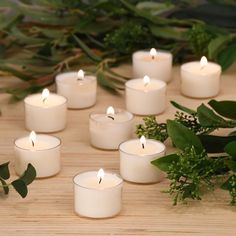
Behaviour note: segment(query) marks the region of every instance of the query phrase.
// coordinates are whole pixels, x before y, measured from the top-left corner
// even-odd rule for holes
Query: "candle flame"
[[[48,98],[50,94],[49,90],[45,88],[44,90],[43,88],[42,95],[42,101],[45,102]]]
[[[110,117],[113,121],[114,120],[114,116],[115,112],[114,108],[111,106],[110,105],[107,109],[106,113],[109,119]]]
[[[140,139],[140,143],[141,143],[143,150],[146,144],[146,139],[144,135],[142,135]]]
[[[105,174],[103,169],[102,168],[100,169],[99,170],[97,174],[97,176],[99,184],[100,184],[103,179]]]
[[[78,80],[83,80],[84,78],[84,71],[83,70],[79,70],[77,74],[78,78]]]
[[[204,56],[203,56],[200,61],[200,68],[202,69],[207,66],[208,62],[207,58]]]
[[[157,54],[157,52],[155,48],[151,48],[150,53],[150,54],[152,58],[153,60]]]
[[[150,83],[150,78],[149,77],[145,75],[143,78],[143,82],[145,87]]]
[[[32,144],[33,148],[35,145],[36,139],[36,135],[35,131],[31,131],[30,136],[29,134],[29,139]]]

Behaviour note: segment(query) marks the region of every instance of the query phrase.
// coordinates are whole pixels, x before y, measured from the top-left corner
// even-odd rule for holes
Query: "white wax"
[[[125,85],[126,99],[126,106],[127,110],[135,114],[140,115],[151,115],[158,114],[163,113],[166,107],[166,83],[162,81],[154,79],[150,79],[150,83],[146,86],[144,86],[143,79],[144,78],[139,78],[141,79],[134,79],[127,81]]]
[[[120,173],[123,179],[131,182],[138,183],[142,183],[144,184],[160,182],[164,177],[163,172],[151,164],[151,160],[152,161],[156,159],[165,155],[165,145],[159,141],[147,139],[145,147],[143,149],[139,139],[132,139],[134,140],[129,140],[121,144],[119,148],[120,154]]]
[[[205,98],[212,97],[216,96],[219,92],[220,88],[220,82],[221,68],[218,64],[209,62],[208,63],[205,67],[201,69],[200,64],[200,62],[195,61],[197,62],[192,62],[186,63],[181,66],[181,91],[184,95],[195,98]]]
[[[63,73],[56,76],[57,92],[59,94],[67,98],[68,100],[67,104],[68,108],[77,109],[81,109],[93,106],[96,102],[96,98],[97,82],[96,77],[92,76],[86,76],[82,79],[78,80],[78,73],[76,72],[66,72],[68,73]]]
[[[132,58],[133,66],[133,77],[136,78],[140,78],[145,76],[146,75],[150,77],[168,82],[171,80],[172,74],[172,54],[168,52],[162,51],[157,51],[157,55],[156,55],[153,60],[152,58],[149,51],[138,51],[133,54]]]
[[[129,139],[132,135],[132,125],[133,115],[130,113],[126,111],[120,109],[116,109],[116,114],[112,115],[114,116],[114,121],[110,118],[108,118],[107,114],[101,113],[92,113],[90,116],[89,122],[90,140],[92,145],[97,148],[113,150],[118,149],[120,143],[124,142],[124,141]]]
[[[106,173],[100,184],[97,176],[97,171],[91,171],[85,172],[79,174],[74,177],[74,204],[75,212],[80,215],[85,217],[96,218],[105,218],[112,217],[116,215],[120,212],[122,205],[122,191],[123,181],[118,175],[110,173]]]
[[[24,102],[25,108],[25,125],[28,130],[33,130],[37,132],[41,132],[46,133],[59,131],[64,129],[66,125],[66,114],[67,110],[66,105],[67,100],[63,97],[56,94],[51,93],[44,103],[43,103],[41,94],[37,94],[31,95],[25,98]]]
[[[20,138],[15,141],[15,170],[17,175],[21,176],[26,169],[28,164],[31,163],[35,167],[37,174],[37,178],[40,178],[52,176],[56,174],[60,171],[61,167],[60,162],[60,156],[61,140],[53,136],[45,135],[38,134],[34,147],[30,141],[28,136]]]

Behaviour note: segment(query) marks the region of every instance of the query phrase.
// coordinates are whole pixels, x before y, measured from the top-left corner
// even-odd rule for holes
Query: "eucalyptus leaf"
[[[231,185],[230,182],[232,178],[232,176],[228,178],[221,186],[222,189],[225,190],[230,190],[231,189]]]
[[[112,82],[107,79],[106,78],[103,72],[102,71],[98,71],[97,76],[97,80],[100,85],[106,89],[110,91],[116,91],[116,88]]]
[[[236,161],[230,160],[226,160],[225,163],[228,167],[228,168],[234,172],[236,172]]]
[[[28,185],[32,183],[36,177],[36,170],[33,166],[32,164],[28,164],[27,168],[23,174],[20,178],[20,180],[24,181],[25,184]]]
[[[3,186],[0,185],[0,189],[2,187],[3,189],[5,194],[8,194],[9,192],[9,188],[6,182],[1,178],[0,177],[0,181],[2,185]]]
[[[181,105],[174,101],[170,101],[171,104],[176,108],[188,114],[192,115],[196,115],[197,113],[197,112],[191,109]]]
[[[157,167],[161,170],[165,172],[168,171],[169,167],[169,165],[178,160],[179,158],[177,154],[169,154],[171,155],[167,155],[157,159],[151,162],[151,164],[152,164]]]
[[[9,167],[7,166],[9,166],[9,162],[7,162],[0,165],[0,178],[1,178],[5,180],[9,179],[10,177]]]
[[[234,158],[236,158],[236,141],[234,141],[230,142],[230,143],[226,145],[224,149],[226,153],[227,153]]]
[[[20,194],[22,198],[25,198],[27,195],[28,191],[27,186],[23,180],[19,179],[17,180],[16,180],[11,183],[15,190]]]
[[[223,70],[225,70],[233,64],[236,60],[236,43],[234,43],[228,46],[223,50],[219,53],[217,60],[217,62],[221,65]]]

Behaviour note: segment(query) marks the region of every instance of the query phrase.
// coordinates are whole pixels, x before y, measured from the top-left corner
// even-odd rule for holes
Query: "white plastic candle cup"
[[[141,115],[153,115],[163,113],[166,107],[166,83],[163,81],[159,80],[151,79],[149,84],[145,86],[143,82],[143,79],[139,78],[141,79],[134,79],[127,81],[125,85],[126,101],[126,109],[134,114]]]
[[[90,139],[92,146],[102,149],[113,150],[117,150],[119,146],[119,144],[127,140],[132,136],[132,132],[133,116],[132,114],[126,111],[121,109],[117,109],[115,114],[114,115],[114,120],[110,119],[107,114],[100,112],[94,112],[90,114],[89,125]]]
[[[166,148],[164,144],[160,142],[155,140],[147,139],[144,149],[142,147],[139,139],[133,139],[122,143],[119,148],[120,154],[120,173],[123,179],[127,181],[137,183],[144,184],[160,182],[164,177],[164,173],[160,170],[151,164],[151,160],[152,161],[156,159],[165,155]]]
[[[115,174],[111,173],[106,173],[103,179],[100,184],[97,178],[97,171],[90,171],[88,172],[84,172],[79,174],[74,177],[74,206],[75,212],[79,215],[84,217],[95,218],[107,218],[112,217],[116,215],[121,211],[122,205],[122,192],[123,182],[122,178]]]
[[[200,63],[196,61],[197,62],[192,62],[186,63],[181,66],[181,91],[183,95],[194,98],[207,98],[216,96],[219,93],[220,89],[220,84],[221,68],[218,64],[210,62],[203,68],[201,68]]]
[[[15,145],[14,149],[15,153],[15,170],[17,175],[21,176],[27,168],[27,165],[30,163],[36,168],[37,178],[41,178],[53,176],[57,174],[61,170],[60,157],[61,141],[59,138],[52,136],[39,134],[36,141],[33,147],[28,137],[23,137],[15,140]]]
[[[140,78],[145,76],[146,75],[152,78],[156,78],[163,81],[168,82],[171,80],[172,74],[172,54],[168,52],[161,51],[157,51],[157,53],[155,57],[150,56],[150,51],[138,51],[133,54],[132,58],[133,64],[133,78]]]
[[[48,133],[55,132],[63,130],[66,126],[67,104],[66,106],[67,101],[65,97],[55,94],[50,94],[45,104],[42,100],[42,94],[35,94],[29,96],[25,98],[24,102],[25,108],[25,125],[27,130],[33,130],[37,132]]]
[[[63,73],[56,76],[57,92],[59,94],[67,98],[68,102],[67,103],[67,107],[73,109],[80,109],[87,108],[92,106],[96,103],[96,99],[97,81],[95,76],[86,76],[85,75],[83,79],[78,79],[78,73],[76,72],[66,72],[68,73]]]

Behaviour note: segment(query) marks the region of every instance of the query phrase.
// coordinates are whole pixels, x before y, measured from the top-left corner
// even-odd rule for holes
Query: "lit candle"
[[[52,136],[39,134],[38,136],[33,130],[28,137],[22,137],[15,140],[15,148],[14,146],[15,154],[15,170],[17,175],[21,176],[27,168],[27,166],[30,162],[35,168],[37,173],[37,178],[41,178],[53,176],[57,174],[61,170],[60,160],[60,156],[61,142],[59,138]]]
[[[208,62],[206,57],[205,56],[201,58],[200,62],[195,61],[193,62],[186,63],[181,66],[181,91],[183,95],[195,98],[205,98],[212,97],[216,96],[219,92],[220,88],[220,83],[221,69],[220,65],[216,64],[217,63]]]
[[[105,218],[112,217],[116,215],[120,212],[122,205],[122,192],[123,182],[122,178],[117,175],[113,173],[104,172],[102,168],[98,172],[94,171],[84,172],[79,174],[75,176],[73,180],[74,184],[74,206],[75,212],[79,215],[84,217],[95,218]]]
[[[94,112],[90,114],[89,124],[90,136],[91,144],[95,147],[102,149],[108,149],[113,150],[118,149],[119,144],[124,141],[129,139],[132,134],[132,125],[133,115],[125,110],[117,109],[116,108],[116,112],[113,107],[109,107],[106,113],[98,112]]]
[[[143,77],[147,75],[152,78],[162,80],[166,82],[169,82],[171,78],[172,74],[172,54],[168,52],[160,51],[155,51],[157,50],[153,48],[149,51],[138,51],[134,53],[132,58],[133,62],[133,77],[135,78],[139,78]]]
[[[75,109],[80,109],[87,108],[92,106],[96,103],[97,83],[96,77],[94,76],[85,75],[84,71],[82,70],[77,71],[79,72],[69,72],[60,74],[56,76],[57,92],[59,94],[67,98],[68,100],[68,108]]]
[[[154,79],[150,79],[148,76],[144,76],[144,78],[138,79],[134,79],[127,81],[125,85],[126,99],[126,109],[132,113],[139,115],[150,115],[159,114],[163,112],[165,110],[166,106],[166,83],[163,81]]]
[[[64,129],[66,125],[66,98],[63,97],[56,94],[49,93],[49,89],[44,89],[42,94],[37,94],[31,95],[25,98],[24,102],[25,108],[25,125],[28,130],[35,130],[36,132],[40,132],[47,133],[59,131]]]
[[[126,141],[121,144],[119,148],[120,154],[120,173],[123,179],[131,182],[138,183],[153,183],[160,182],[164,176],[163,172],[158,169],[151,164],[151,160],[152,161],[156,159],[165,155],[165,151],[166,149],[164,144],[160,142],[155,140],[147,139],[143,136],[139,139],[134,139]]]

